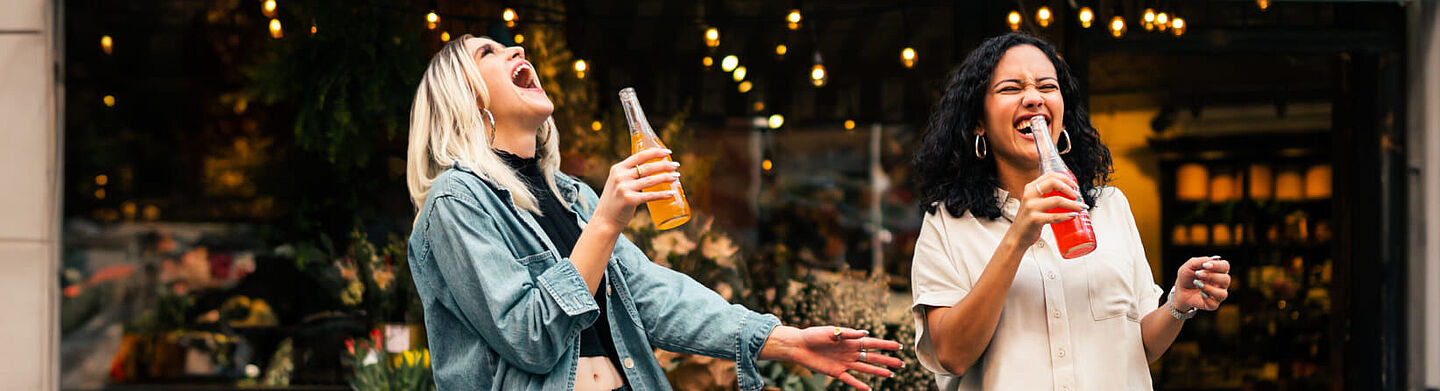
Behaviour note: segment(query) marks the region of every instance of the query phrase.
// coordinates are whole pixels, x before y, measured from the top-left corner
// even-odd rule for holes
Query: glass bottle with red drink
[[[1089,254],[1096,248],[1097,243],[1088,211],[1081,210],[1072,220],[1051,224],[1051,228],[1063,259],[1072,259]],[[1063,174],[1078,184],[1076,178],[1065,164],[1050,136],[1050,131],[1046,119],[1040,115],[1030,118],[1031,133],[1034,138],[1042,174],[1052,172]],[[1062,192],[1054,191],[1044,196],[1060,196],[1068,199],[1075,200]],[[1050,213],[1068,213],[1073,211],[1063,208],[1056,208],[1046,211]]]

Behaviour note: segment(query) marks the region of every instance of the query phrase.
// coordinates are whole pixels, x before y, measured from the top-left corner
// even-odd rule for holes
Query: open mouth
[[[523,61],[513,69],[511,77],[514,85],[523,89],[539,89],[539,84],[537,79],[536,81],[535,70],[529,62]]]
[[[1036,117],[1043,117],[1048,123],[1049,119],[1048,115],[1036,113],[1038,114],[1032,114],[1022,115],[1014,124],[1015,129],[1020,133],[1026,137],[1024,138],[1030,139],[1034,137],[1030,135],[1034,132],[1031,125],[1031,118]]]

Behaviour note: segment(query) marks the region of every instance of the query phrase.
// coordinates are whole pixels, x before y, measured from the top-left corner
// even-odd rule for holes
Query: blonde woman
[[[901,360],[876,352],[901,348],[897,342],[867,337],[868,332],[837,327],[796,328],[779,325],[779,319],[730,304],[689,277],[651,263],[641,251],[620,234],[640,203],[674,196],[667,192],[644,192],[639,189],[678,180],[677,163],[649,162],[670,153],[659,149],[642,152],[613,165],[601,193],[560,172],[557,132],[550,115],[554,109],[523,49],[467,35],[444,46],[432,60],[418,88],[412,110],[406,181],[418,213],[409,242],[409,261],[424,308],[438,389],[545,390],[669,389],[668,383],[651,350],[658,348],[737,361],[737,384],[744,390],[758,390],[764,385],[756,369],[756,360],[788,360],[867,390],[848,370],[888,377]]]

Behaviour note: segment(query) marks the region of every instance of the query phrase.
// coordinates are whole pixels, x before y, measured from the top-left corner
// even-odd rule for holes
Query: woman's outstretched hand
[[[870,390],[869,386],[854,377],[848,370],[889,378],[895,374],[886,367],[895,368],[905,365],[900,359],[881,352],[901,350],[902,346],[899,342],[868,337],[869,331],[830,326],[821,326],[802,329],[786,326],[779,326],[771,334],[760,353],[760,359],[789,361],[840,380],[860,390]]]
[[[590,224],[599,223],[618,229],[625,227],[633,215],[637,206],[643,203],[670,198],[676,195],[673,191],[645,192],[645,188],[670,183],[679,180],[678,163],[666,160],[652,161],[665,158],[672,152],[667,149],[652,148],[637,153],[611,166],[605,185]]]

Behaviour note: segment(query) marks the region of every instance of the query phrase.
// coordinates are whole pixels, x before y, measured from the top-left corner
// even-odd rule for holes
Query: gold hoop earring
[[[495,121],[493,115],[489,110],[485,108],[481,108],[481,110],[488,118],[490,123],[491,133],[490,131],[489,142],[491,147],[493,148],[494,141],[496,132],[496,128]]]
[[[1058,153],[1060,154],[1066,154],[1071,151],[1073,144],[1072,138],[1068,135],[1068,131],[1062,128],[1062,133],[1061,137],[1065,138],[1065,148]]]
[[[985,141],[983,135],[976,135],[975,148],[975,156],[979,159],[983,160],[988,154],[988,141]],[[984,150],[982,153],[982,145]]]

